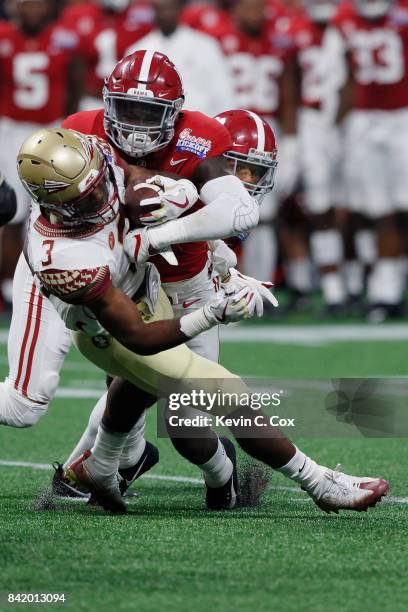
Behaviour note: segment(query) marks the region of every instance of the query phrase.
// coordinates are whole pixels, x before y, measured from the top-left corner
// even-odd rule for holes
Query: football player
[[[242,110],[232,110],[216,116],[217,121],[228,130],[232,141],[231,149],[224,153],[230,172],[239,177],[250,194],[257,198],[259,202],[273,187],[277,164],[276,157],[277,153],[275,137],[270,126],[253,112]],[[200,307],[205,297],[209,298],[219,285],[226,294],[232,293],[254,280],[244,276],[235,269],[237,262],[236,254],[221,240],[214,240],[209,242],[211,265],[205,268],[205,274],[200,273],[189,279],[161,284],[170,299],[175,316],[181,316],[185,313],[193,312]],[[66,467],[93,445],[104,408],[103,399],[95,407],[91,415],[86,429],[77,445],[65,463]],[[194,351],[213,360],[218,362],[219,350],[219,337],[204,331],[200,336],[188,342],[188,346]],[[173,443],[181,454],[191,461],[191,451],[187,454],[177,437],[171,437]],[[216,480],[204,469],[204,479],[223,486],[222,475]],[[63,492],[66,481],[60,469],[59,476],[59,487]],[[219,278],[211,278],[210,271],[212,266]],[[268,300],[268,293],[263,291],[264,299]],[[213,458],[206,456],[205,464]],[[180,251],[179,256],[188,257]],[[276,307],[277,302],[273,302],[273,298],[269,298]],[[147,219],[146,224],[151,223],[151,219]],[[263,283],[267,288],[271,283]],[[200,466],[200,461],[194,462]],[[170,437],[172,433],[169,427]]]
[[[227,130],[216,121],[199,113],[189,112],[179,113],[184,98],[179,74],[164,55],[141,51],[120,62],[107,82],[105,93],[105,110],[84,111],[67,119],[63,125],[88,133],[110,138],[120,152],[134,163],[138,162],[161,171],[169,171],[188,178],[192,176],[202,186],[201,198],[206,204],[205,208],[196,211],[187,223],[193,239],[215,239],[248,230],[257,223],[259,205],[245,190],[238,178],[231,176],[222,155],[229,147],[231,141]],[[21,256],[14,280],[14,307],[8,347],[10,369],[8,379],[0,385],[0,423],[21,427],[33,426],[46,411],[58,385],[60,369],[70,345],[70,337],[48,301],[40,296],[24,258]],[[179,266],[168,265],[162,257],[153,258],[175,307],[186,313],[194,312],[214,296],[215,289],[210,275],[206,242],[188,242],[173,248]],[[218,357],[218,333],[212,329],[191,341],[190,348],[216,361]],[[166,225],[172,233],[170,239],[182,242],[186,235],[185,223],[189,216]],[[163,220],[179,215],[185,209],[163,198]],[[149,86],[154,90],[155,96],[145,98],[146,84],[143,79],[150,79]],[[98,403],[100,415],[104,408],[105,397]],[[140,117],[144,125],[139,126],[135,121]],[[85,435],[85,448],[89,448],[93,440],[87,443]],[[173,284],[179,282],[176,292]]]
[[[343,258],[342,236],[336,227],[334,206],[343,204],[339,176],[339,168],[342,162],[338,143],[339,139],[334,126],[336,107],[340,88],[343,84],[340,71],[334,72],[327,69],[324,41],[324,37],[327,26],[336,9],[336,2],[332,0],[303,0],[304,12],[290,21],[288,30],[293,37],[296,51],[297,74],[300,80],[299,149],[302,153],[299,157],[305,193],[305,205],[310,217],[312,229],[310,242],[311,256],[319,270],[321,287],[328,313],[337,314],[343,311],[346,298],[346,294],[340,270]]]
[[[269,122],[277,134],[282,133],[279,149],[280,166],[277,172],[276,187],[280,195],[286,195],[293,189],[298,169],[297,156],[296,123],[296,97],[292,87],[293,55],[293,42],[282,27],[287,21],[287,17],[282,14],[282,10],[275,2],[267,6],[265,0],[238,0],[233,6],[231,12],[232,21],[225,23],[224,29],[218,31],[218,39],[227,58],[233,77],[236,104],[241,108],[251,110]],[[261,211],[261,222],[244,243],[243,271],[248,274],[271,280],[275,269],[276,253],[276,242],[272,223],[275,218],[278,205],[277,194],[270,194],[264,199]]]
[[[11,281],[22,246],[23,224],[27,219],[29,208],[29,199],[18,178],[15,163],[15,158],[22,142],[37,127],[43,125],[58,125],[67,114],[76,111],[81,92],[82,76],[78,54],[78,36],[55,17],[56,7],[54,0],[15,0],[9,4],[12,20],[0,22],[0,67],[1,85],[0,108],[0,140],[3,144],[0,150],[0,166],[17,194],[17,210],[10,225],[4,229],[2,244],[2,263],[3,293],[7,301],[11,301]]]
[[[76,31],[80,37],[81,51],[86,61],[85,94],[80,104],[82,109],[98,108],[101,103],[101,96],[104,80],[110,73],[119,60],[130,53],[130,49],[136,41],[147,34],[153,26],[153,13],[149,3],[129,0],[95,0],[90,2],[73,5],[68,5],[63,14],[64,22]]]
[[[168,392],[160,376],[191,389],[187,379],[203,379],[203,389],[214,392],[230,390],[240,393],[249,391],[242,381],[220,366],[189,351],[182,342],[219,323],[238,320],[252,315],[255,308],[254,291],[248,287],[229,297],[213,300],[197,311],[174,320],[168,300],[153,282],[155,266],[133,268],[125,255],[121,244],[123,227],[120,211],[124,184],[123,175],[102,142],[68,130],[56,129],[35,133],[24,142],[18,157],[18,170],[23,183],[38,204],[33,211],[33,223],[30,228],[26,256],[34,275],[58,308],[55,298],[65,303],[88,308],[104,330],[91,338],[82,332],[77,333],[77,346],[98,365],[116,376],[108,392],[123,398],[133,384],[152,394]],[[259,438],[239,438],[239,443],[244,450],[302,485],[319,507],[327,512],[345,509],[362,511],[377,503],[388,490],[388,483],[382,479],[356,478],[319,466],[299,450],[262,416],[261,426],[250,409],[241,407],[233,398],[228,411],[238,415],[251,415],[255,427],[262,427]],[[105,509],[120,513],[126,512],[127,508],[121,497],[117,477],[120,456],[135,419],[134,410],[125,411],[120,401],[115,407],[109,398],[92,452],[88,451],[68,469],[69,474],[90,491]],[[141,314],[151,322],[146,325]],[[238,429],[232,425],[231,429],[235,435]],[[149,357],[157,349],[160,353]]]
[[[333,71],[342,61],[350,78],[343,89],[338,119],[349,113],[345,145],[346,172],[349,192],[351,213],[355,215],[366,215],[375,228],[378,254],[368,281],[369,318],[375,322],[390,316],[400,316],[404,310],[403,295],[405,288],[405,277],[401,263],[401,240],[396,212],[406,213],[408,208],[408,189],[406,167],[408,159],[408,7],[406,3],[389,0],[356,0],[352,2],[340,3],[327,39],[327,51],[333,59]]]

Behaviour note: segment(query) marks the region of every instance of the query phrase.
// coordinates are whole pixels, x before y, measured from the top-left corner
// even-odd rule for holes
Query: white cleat
[[[379,478],[375,479],[366,477],[364,478],[352,476],[345,474],[340,471],[342,465],[338,464],[335,470],[327,468],[326,469],[322,478],[312,491],[307,491],[319,508],[328,513],[333,512],[337,514],[339,510],[367,511],[369,507],[373,507],[388,493],[389,485],[386,480]]]

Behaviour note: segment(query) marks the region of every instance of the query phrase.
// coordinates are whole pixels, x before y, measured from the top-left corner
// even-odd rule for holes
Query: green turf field
[[[167,439],[158,441],[162,460],[146,478],[140,480],[137,487],[140,494],[126,517],[112,517],[77,503],[59,503],[56,511],[36,511],[32,505],[50,481],[51,471],[45,466],[55,460],[63,460],[84,427],[94,400],[75,397],[78,391],[96,396],[103,387],[101,374],[72,351],[64,369],[60,396],[37,427],[28,431],[0,429],[0,610],[9,609],[3,594],[10,592],[66,592],[65,609],[94,611],[137,610],[142,612],[227,611],[352,611],[365,609],[394,611],[407,609],[408,524],[407,447],[406,439],[308,439],[295,441],[321,462],[333,467],[340,461],[347,472],[387,477],[392,485],[389,500],[367,514],[325,515],[276,473],[262,505],[255,509],[242,509],[223,514],[204,511],[201,484],[188,480],[200,478],[198,472],[176,455]],[[299,326],[286,342],[255,341],[225,342],[222,351],[222,364],[244,375],[285,377],[404,376],[408,374],[406,327],[388,329],[395,339],[365,337],[358,341],[346,340],[346,328],[330,341],[317,329]],[[5,345],[0,344],[0,375],[6,374]],[[148,439],[155,441],[155,420],[151,413]],[[35,463],[35,467],[15,466],[15,462]]]

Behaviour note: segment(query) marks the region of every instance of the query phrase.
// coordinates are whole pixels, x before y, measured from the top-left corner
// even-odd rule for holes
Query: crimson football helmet
[[[394,4],[394,0],[353,0],[355,6],[358,13],[362,16],[368,19],[376,19],[381,17],[385,15],[393,4]]]
[[[239,176],[240,168],[247,167],[257,182],[242,181],[249,193],[254,196],[263,196],[272,190],[277,166],[277,149],[275,135],[270,125],[255,113],[247,110],[232,110],[221,113],[215,117],[229,132],[233,141],[232,148],[223,154],[226,158],[233,161],[233,174]]]
[[[173,139],[175,122],[184,102],[184,96],[181,78],[176,68],[166,55],[154,51],[138,50],[117,63],[110,76],[106,79],[103,94],[105,113],[105,131],[120,150],[131,157],[141,157],[165,147]]]
[[[321,23],[325,23],[329,22],[334,15],[339,0],[303,0],[303,6],[306,12],[311,19],[315,22]]]

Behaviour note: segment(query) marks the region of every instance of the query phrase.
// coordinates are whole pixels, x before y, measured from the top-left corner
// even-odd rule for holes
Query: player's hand
[[[226,296],[230,296],[235,295],[246,289],[249,294],[253,294],[255,314],[259,317],[263,317],[264,307],[264,300],[276,307],[279,305],[277,300],[270,290],[273,286],[272,282],[260,281],[256,279],[242,274],[234,268],[231,268],[228,275],[222,279],[221,286]]]
[[[148,228],[142,228],[129,231],[129,221],[125,219],[123,246],[126,254],[132,263],[138,265],[142,265],[154,254],[160,255],[171,265],[178,266],[178,261],[174,253],[170,248],[167,250],[160,252],[154,251],[149,239],[149,232]]]
[[[124,231],[123,246],[126,254],[132,263],[139,264],[144,264],[152,254],[149,250],[151,246],[149,240],[147,228],[134,229],[129,231],[129,223],[126,218],[124,226]]]
[[[256,301],[255,294],[247,288],[244,288],[237,293],[233,295],[218,298],[204,305],[203,309],[206,317],[212,324],[226,324],[244,319],[250,318],[254,315],[256,307]]]
[[[146,225],[157,225],[177,218],[192,207],[198,201],[198,193],[196,188],[192,182],[186,179],[175,180],[170,178],[159,175],[155,175],[144,182],[160,187],[163,191],[157,195],[157,198],[149,198],[149,204],[156,204],[155,199],[161,207],[151,212],[145,217],[140,217],[141,222]]]

